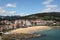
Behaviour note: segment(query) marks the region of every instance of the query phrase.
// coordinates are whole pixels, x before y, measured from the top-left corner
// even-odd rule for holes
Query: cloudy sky
[[[8,15],[10,16],[13,15],[21,15],[22,16],[36,13],[47,12],[60,12],[60,0],[0,0],[0,15],[6,15],[4,16]]]

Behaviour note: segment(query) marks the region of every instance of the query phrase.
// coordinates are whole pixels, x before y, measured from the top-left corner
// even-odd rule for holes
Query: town
[[[60,24],[59,22],[57,22],[50,20],[48,21],[40,19],[34,19],[36,20],[30,19],[32,20],[24,19],[17,19],[19,20],[14,20],[8,21],[10,20],[4,20],[0,21],[0,32],[4,32],[9,30],[19,28],[23,28],[35,26],[54,26],[55,24],[55,26],[59,24]]]

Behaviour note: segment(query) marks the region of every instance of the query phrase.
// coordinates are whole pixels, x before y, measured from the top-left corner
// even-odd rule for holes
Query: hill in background
[[[60,12],[47,12],[45,13],[38,13],[25,16],[0,16],[0,20],[12,20],[25,19],[39,19],[48,20],[52,20],[59,21],[60,23]]]
[[[51,20],[60,21],[60,12],[48,12],[46,13],[38,13],[26,16],[25,16],[22,18],[29,19],[40,19],[47,20]]]

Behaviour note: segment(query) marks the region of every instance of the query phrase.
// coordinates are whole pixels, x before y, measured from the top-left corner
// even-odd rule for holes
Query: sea
[[[30,38],[29,40],[60,40],[60,28],[55,28],[53,29],[41,31],[40,30],[34,33],[39,34],[43,34],[47,36],[42,36],[34,38]]]

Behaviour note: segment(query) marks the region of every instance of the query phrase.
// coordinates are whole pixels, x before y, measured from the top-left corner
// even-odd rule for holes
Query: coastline
[[[40,33],[40,34],[35,34],[35,32],[38,32],[38,31],[44,31],[47,30],[47,31],[53,29],[54,27],[51,26],[34,26],[34,27],[28,27],[28,28],[19,28],[20,29],[13,30],[9,32],[13,34],[8,34],[6,38],[6,35],[3,35],[4,40],[8,38],[8,39],[10,38],[11,40],[13,37],[16,37],[14,39],[18,39],[19,40],[22,39],[25,40],[25,39],[28,39],[29,40],[30,38],[38,38],[38,37],[43,37],[44,36],[47,37],[46,34],[42,34]],[[55,33],[56,31],[54,31],[54,32],[52,31],[53,33]],[[31,33],[34,32],[33,34],[30,34]],[[51,36],[55,34],[51,34]],[[27,31],[27,30],[29,30]],[[44,32],[44,33],[46,33]],[[33,30],[34,29],[34,30]],[[55,30],[55,29],[54,29]],[[24,31],[25,31],[25,32]],[[31,31],[31,32],[30,32]],[[60,33],[59,33],[60,34]],[[48,35],[49,36],[49,35]],[[51,38],[51,37],[50,37]],[[18,38],[19,38],[19,39]],[[38,39],[37,40],[38,40]]]
[[[21,34],[19,33],[31,34],[40,30],[40,31],[47,30],[53,29],[51,28],[53,27],[45,26],[33,26],[33,27],[21,28],[9,31],[11,34]]]

